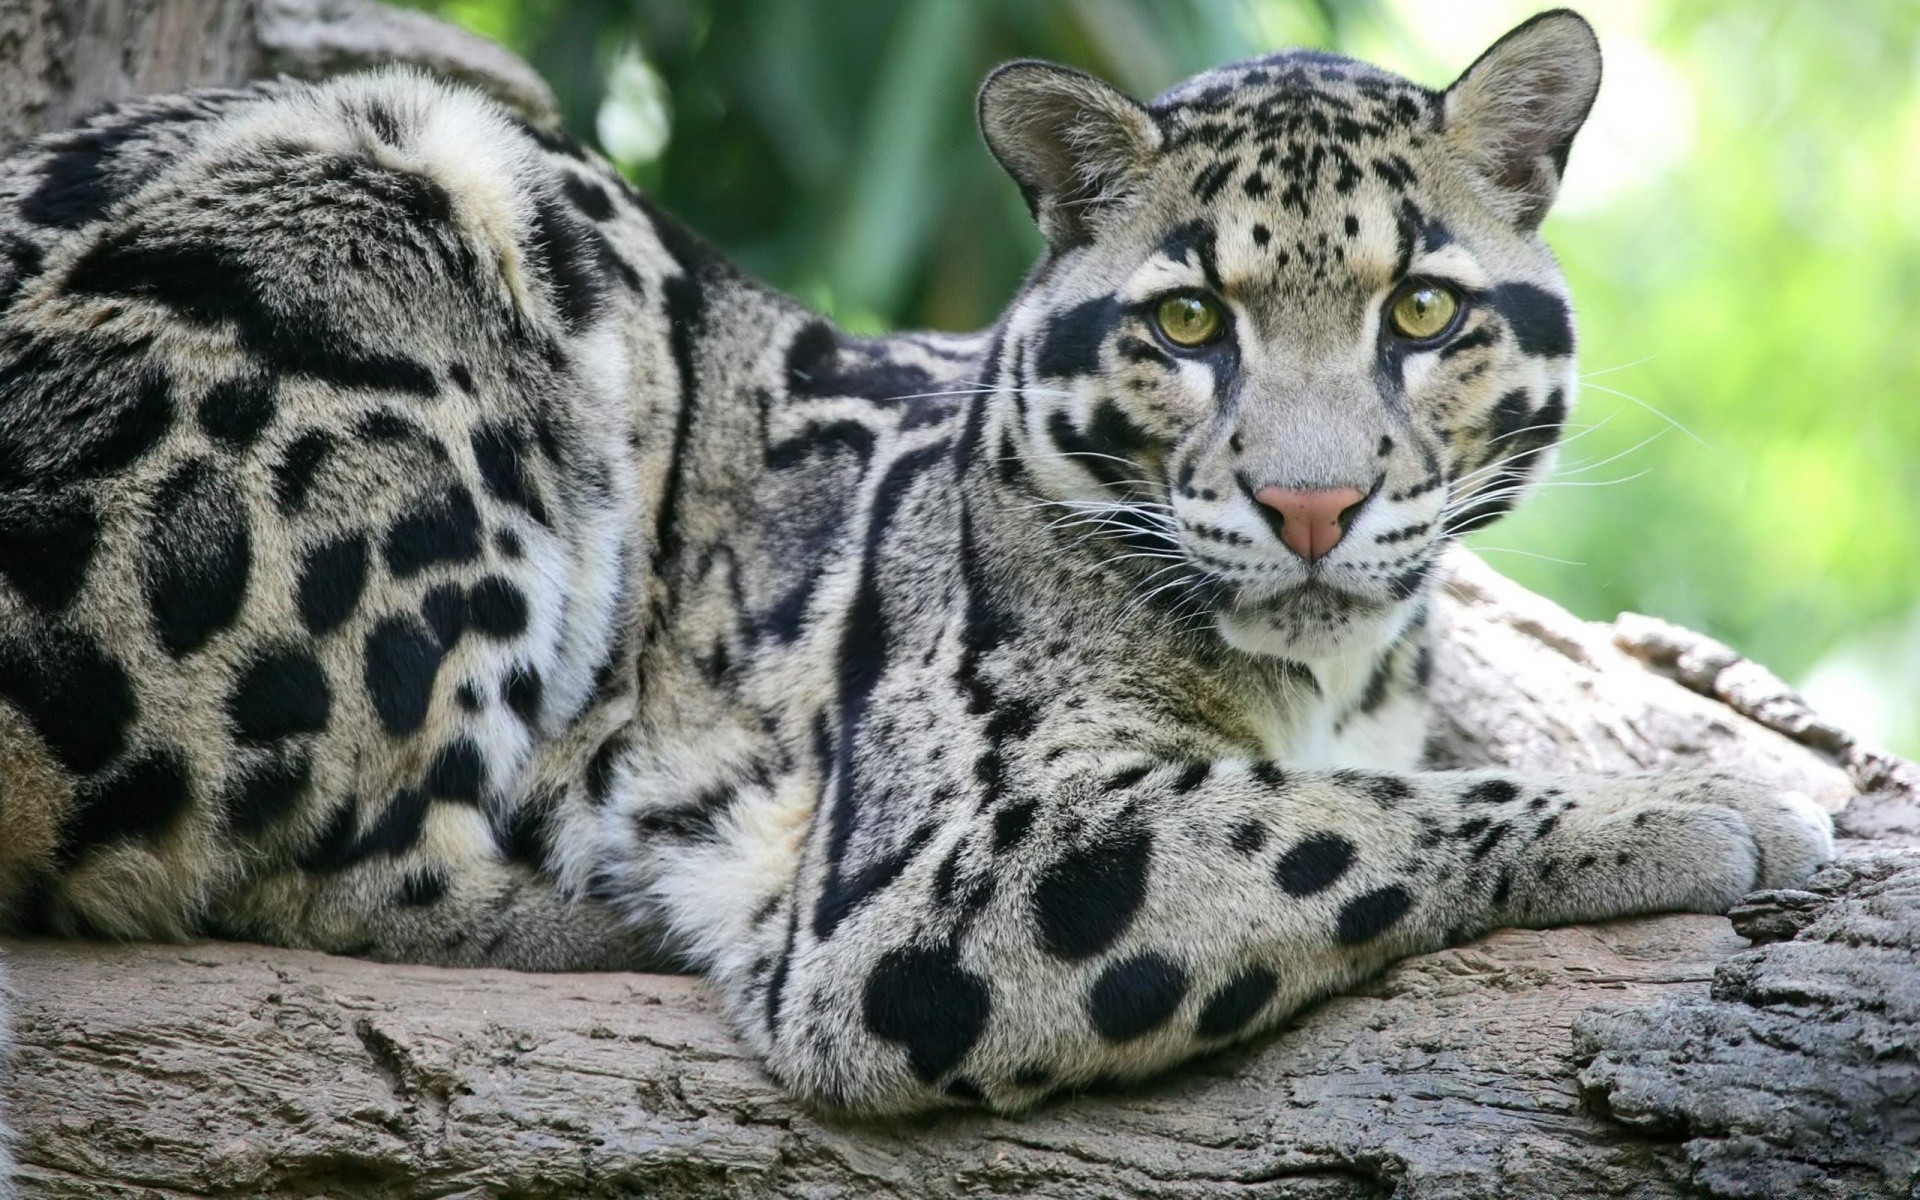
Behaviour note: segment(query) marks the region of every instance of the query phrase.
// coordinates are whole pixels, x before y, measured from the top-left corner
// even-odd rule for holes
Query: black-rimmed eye
[[[1185,348],[1197,348],[1217,340],[1225,330],[1226,322],[1218,304],[1208,297],[1194,293],[1179,293],[1162,299],[1154,310],[1155,321],[1162,335],[1175,345]]]
[[[1389,303],[1388,314],[1393,330],[1401,337],[1416,341],[1430,341],[1446,333],[1454,324],[1461,308],[1460,298],[1450,287],[1430,281],[1413,281],[1402,286]]]

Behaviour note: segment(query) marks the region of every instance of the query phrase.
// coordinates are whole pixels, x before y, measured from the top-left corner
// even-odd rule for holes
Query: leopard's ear
[[[1087,241],[1104,212],[1123,198],[1160,145],[1161,134],[1152,116],[1142,105],[1103,81],[1083,72],[1037,60],[1022,60],[1000,66],[983,82],[978,99],[979,122],[990,151],[1018,185],[1044,237],[1057,249]]]
[[[1601,54],[1596,36],[1584,17],[1562,8],[1534,16],[1508,33],[1480,56],[1444,94],[1444,125],[1448,142],[1492,188],[1495,201],[1519,229],[1532,230],[1540,224],[1554,200],[1575,134],[1587,118],[1601,80]]]

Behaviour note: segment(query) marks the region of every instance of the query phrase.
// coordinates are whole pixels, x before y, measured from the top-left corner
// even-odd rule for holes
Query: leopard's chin
[[[1215,609],[1215,624],[1225,642],[1244,653],[1305,659],[1327,658],[1355,653],[1390,641],[1407,624],[1408,606],[1337,587],[1321,579],[1311,579],[1285,590],[1254,595],[1239,595]]]

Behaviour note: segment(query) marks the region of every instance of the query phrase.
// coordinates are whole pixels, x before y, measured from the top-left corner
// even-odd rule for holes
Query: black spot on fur
[[[73,813],[63,831],[58,858],[68,863],[90,849],[122,841],[163,836],[190,809],[192,798],[191,780],[185,758],[176,749],[164,747],[147,751],[108,775],[85,780],[75,789]]]
[[[1503,453],[1511,448],[1499,444],[1510,439],[1525,427],[1531,412],[1528,394],[1524,389],[1513,389],[1500,396],[1489,416],[1488,425],[1489,443]]]
[[[389,733],[399,736],[415,733],[425,721],[435,679],[443,656],[441,645],[417,618],[398,616],[383,618],[367,633],[363,680],[376,713]]]
[[[1490,897],[1490,901],[1495,907],[1504,905],[1509,901],[1513,879],[1513,867],[1509,865],[1502,868],[1495,887]]]
[[[700,400],[697,347],[707,318],[706,296],[696,276],[684,275],[669,278],[663,286],[670,350],[679,384],[679,403],[676,408],[664,492],[656,515],[651,563],[656,576],[673,581],[670,569],[682,551],[684,536],[678,514],[691,435]],[[669,592],[668,603],[673,603],[677,593]]]
[[[368,125],[379,139],[390,145],[398,145],[402,142],[403,133],[397,118],[391,108],[381,102],[374,102],[367,105],[364,114]]]
[[[605,278],[610,269],[611,251],[598,231],[581,225],[549,196],[537,194],[533,202],[535,242],[533,248],[545,265],[559,311],[569,330],[577,331],[595,319],[605,298]]]
[[[1094,405],[1086,436],[1100,452],[1126,458],[1152,445],[1152,437],[1116,405],[1103,399]]]
[[[471,494],[462,486],[449,489],[441,499],[418,508],[396,520],[386,533],[383,550],[391,572],[398,578],[407,578],[437,563],[472,561],[480,554],[479,519]]]
[[[888,883],[905,866],[904,859],[890,859],[872,864],[854,878],[843,877],[841,868],[861,806],[854,748],[866,719],[869,700],[889,662],[891,630],[879,575],[881,549],[891,523],[924,470],[942,461],[951,444],[939,441],[920,446],[892,461],[876,486],[863,541],[859,576],[845,617],[848,634],[841,639],[836,667],[839,697],[837,730],[826,742],[830,751],[825,844],[827,872],[813,920],[815,936],[824,941],[847,912]]]
[[[1167,1022],[1186,995],[1188,984],[1186,974],[1179,966],[1159,954],[1147,953],[1109,965],[1097,978],[1090,991],[1087,1004],[1089,1020],[1102,1037],[1115,1042],[1135,1039]]]
[[[579,175],[570,172],[563,175],[563,189],[567,197],[579,211],[596,222],[609,220],[613,215],[613,207],[610,196],[605,189],[598,184]]]
[[[1354,844],[1344,837],[1331,833],[1315,833],[1304,838],[1289,849],[1275,863],[1273,874],[1276,884],[1291,896],[1300,897],[1314,895],[1334,885],[1349,869],[1355,858]]]
[[[1196,1034],[1203,1038],[1219,1038],[1237,1034],[1253,1021],[1272,999],[1277,989],[1278,979],[1270,970],[1252,966],[1221,987],[1205,1001],[1196,1024]]]
[[[1211,162],[1196,174],[1190,187],[1194,197],[1203,203],[1210,202],[1228,182],[1238,164],[1236,157]]]
[[[1024,1088],[1035,1089],[1049,1086],[1055,1078],[1052,1068],[1043,1064],[1035,1063],[1017,1069],[1011,1076],[1011,1083]]]
[[[586,768],[585,781],[591,801],[597,805],[603,804],[609,798],[614,780],[614,773],[620,755],[624,753],[630,743],[630,737],[625,729],[617,731],[604,740],[591,757]]]
[[[1078,304],[1053,316],[1041,334],[1034,362],[1034,370],[1039,375],[1049,377],[1071,377],[1092,374],[1099,369],[1101,348],[1119,322],[1120,304],[1114,296],[1102,296]]]
[[[1277,791],[1285,788],[1288,781],[1283,770],[1275,763],[1270,760],[1263,760],[1255,763],[1249,768],[1249,774],[1258,783],[1270,790]]]
[[[428,768],[425,783],[426,789],[433,798],[475,804],[479,802],[484,780],[484,764],[478,747],[470,738],[462,737],[442,747]]]
[[[1379,772],[1365,772],[1360,775],[1359,786],[1368,797],[1382,807],[1389,808],[1412,797],[1414,793],[1413,786],[1400,776]]]
[[[273,478],[276,502],[282,513],[292,515],[301,512],[324,464],[337,445],[333,436],[323,430],[311,429],[301,434],[291,442],[273,470]]]
[[[251,538],[242,506],[231,482],[205,460],[189,460],[159,485],[154,498],[153,534],[143,545],[143,577],[156,631],[163,647],[176,659],[200,648],[214,635],[230,627],[239,614],[252,562]]]
[[[1032,906],[1040,945],[1060,958],[1077,961],[1098,954],[1113,944],[1131,924],[1145,896],[1152,855],[1152,838],[1148,830],[1128,828],[1068,852],[1044,869],[1033,891]]]
[[[1462,803],[1477,804],[1505,804],[1513,801],[1520,795],[1517,786],[1507,780],[1492,779],[1474,785],[1463,793],[1460,798]]]
[[[1140,473],[1123,462],[1116,462],[1112,456],[1124,455],[1119,446],[1133,447],[1142,444],[1124,436],[1116,442],[1111,435],[1121,429],[1138,430],[1112,405],[1104,402],[1096,408],[1096,422],[1105,410],[1119,416],[1120,426],[1112,426],[1097,432],[1093,428],[1084,433],[1075,427],[1065,409],[1056,409],[1049,413],[1045,428],[1047,436],[1061,454],[1105,484],[1115,487]],[[1124,511],[1115,511],[1115,518],[1126,516]],[[1160,540],[1164,549],[1163,535]]]
[[[1498,340],[1494,327],[1487,325],[1482,326],[1457,338],[1438,351],[1440,359],[1449,359],[1461,354],[1493,345]]]
[[[379,816],[360,837],[352,839],[342,851],[336,869],[376,856],[398,856],[411,850],[418,842],[431,802],[425,790],[407,787],[390,795]]]
[[[1503,821],[1493,826],[1472,849],[1471,856],[1475,861],[1485,858],[1511,830],[1510,824]]]
[[[263,743],[324,729],[330,712],[330,695],[325,675],[317,661],[305,650],[294,648],[273,649],[254,658],[241,670],[226,705],[238,740],[249,743]]]
[[[227,826],[231,831],[244,836],[261,833],[296,811],[310,784],[311,762],[304,750],[276,755],[245,768],[229,786],[224,797]]]
[[[1341,944],[1350,946],[1364,943],[1384,933],[1403,918],[1411,908],[1411,896],[1400,884],[1389,884],[1363,894],[1349,901],[1342,908],[1337,919],[1336,937]]]
[[[824,321],[813,321],[801,327],[789,345],[786,361],[787,394],[795,399],[849,397],[903,407],[902,424],[908,429],[949,414],[958,398],[925,394],[946,390],[924,368],[894,360],[881,346],[844,336]]]
[[[1543,356],[1563,356],[1571,353],[1574,345],[1574,332],[1570,310],[1563,299],[1534,285],[1523,283],[1508,283],[1493,288],[1489,293],[1489,304],[1506,319],[1521,349],[1527,354]]]
[[[526,600],[522,592],[505,578],[489,575],[473,586],[468,595],[468,614],[473,628],[481,634],[498,639],[512,638],[525,631],[528,617]]]
[[[307,294],[277,292],[271,305],[264,298],[269,287],[256,275],[257,266],[236,246],[135,226],[113,232],[98,240],[77,259],[69,271],[68,287],[78,294],[141,298],[167,307],[186,320],[205,325],[232,325],[243,347],[285,372],[313,377],[346,389],[379,388],[432,397],[439,387],[430,370],[415,360],[370,352],[339,330],[330,319],[329,300],[318,288]],[[382,175],[417,195],[421,187],[438,191],[441,208],[447,204],[444,192],[422,177],[345,160],[365,184]]]
[[[302,562],[296,592],[296,603],[307,629],[316,637],[329,633],[344,623],[358,605],[366,584],[368,563],[368,546],[364,533],[354,532],[324,543],[308,551]]]
[[[718,822],[738,798],[738,790],[733,784],[721,784],[703,791],[687,803],[643,811],[633,817],[633,828],[642,839],[663,836],[687,840],[712,840],[718,836]]]
[[[530,798],[518,806],[504,823],[496,823],[495,836],[500,853],[509,861],[536,871],[545,871],[552,849],[552,830],[550,824],[550,806]]]
[[[86,494],[73,489],[44,496],[27,493],[0,498],[0,575],[26,600],[44,613],[54,614],[68,607],[81,588],[98,545],[99,517]]]
[[[1189,764],[1182,769],[1172,782],[1171,789],[1175,794],[1186,794],[1198,788],[1211,774],[1211,763],[1200,761]]]
[[[255,443],[275,413],[274,386],[270,376],[249,372],[215,385],[202,397],[197,409],[197,417],[201,428],[208,436],[236,451],[246,449]]]
[[[107,168],[118,150],[125,143],[144,134],[152,125],[173,115],[165,112],[141,115],[104,128],[87,128],[60,134],[52,143],[54,151],[41,173],[37,186],[19,201],[19,216],[33,224],[72,230],[100,218],[126,194],[131,181]]]
[[[1267,827],[1259,819],[1249,818],[1237,824],[1230,835],[1229,843],[1236,852],[1249,856],[1259,853],[1265,846],[1268,835]]]
[[[914,947],[891,950],[883,956],[866,982],[862,1009],[866,1026],[875,1036],[905,1046],[909,1065],[920,1080],[931,1083],[958,1065],[983,1033],[992,1007],[987,981],[959,966],[957,949],[951,946],[932,949]]]
[[[304,870],[318,872],[337,871],[351,864],[356,841],[356,802],[350,798],[334,809],[312,841],[296,858],[297,865]]]
[[[851,872],[843,872],[837,867],[822,889],[816,908],[813,925],[816,938],[824,941],[831,936],[841,922],[869,898],[884,889],[900,876],[917,855],[933,832],[932,825],[918,827],[898,851],[882,856]]]
[[[505,425],[484,423],[471,432],[471,445],[485,490],[496,499],[523,509],[535,520],[544,525],[549,523],[545,506],[527,474],[524,460],[525,438]]]
[[[1212,223],[1203,219],[1197,219],[1185,223],[1171,231],[1158,247],[1160,253],[1175,261],[1188,262],[1190,257],[1196,260],[1208,285],[1216,291],[1223,290],[1218,270],[1215,251],[1216,233]]]
[[[543,680],[537,668],[521,664],[515,668],[502,683],[502,698],[513,713],[531,727],[537,722],[543,689]]]
[[[45,489],[119,473],[150,452],[172,426],[175,410],[173,386],[168,373],[150,363],[150,339],[118,340],[102,335],[77,332],[35,339],[15,330],[0,338],[0,397],[6,398],[6,422],[0,425],[0,490]]]
[[[400,904],[407,907],[424,907],[436,903],[447,894],[448,882],[444,874],[436,871],[416,871],[410,873],[404,878],[398,899]]]
[[[126,670],[90,636],[51,622],[35,630],[30,641],[12,637],[0,639],[0,695],[16,708],[69,771],[82,777],[97,772],[121,752],[137,706]]]
[[[443,651],[451,650],[465,634],[468,620],[467,597],[458,584],[447,583],[430,588],[422,597],[421,613]]]
[[[1020,843],[1031,830],[1038,804],[1030,798],[1009,803],[995,814],[992,847],[994,853],[1004,853]]]
[[[819,461],[844,452],[863,464],[870,458],[876,442],[875,431],[864,422],[852,419],[810,422],[794,436],[766,445],[763,460],[770,471],[784,471],[811,461]]]
[[[42,248],[29,239],[11,234],[0,234],[0,312],[10,309],[22,290],[44,269],[44,253]]]

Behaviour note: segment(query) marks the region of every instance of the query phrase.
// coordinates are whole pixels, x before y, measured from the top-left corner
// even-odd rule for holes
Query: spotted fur
[[[397,72],[135,102],[27,147],[0,170],[0,893],[15,928],[122,937],[228,936],[399,960],[528,968],[687,967],[706,972],[741,1036],[794,1092],[822,1106],[885,1113],[970,1101],[1010,1110],[1099,1077],[1134,1077],[1255,1033],[1391,960],[1497,927],[1726,906],[1753,886],[1798,880],[1831,850],[1825,816],[1806,801],[1712,773],[1555,778],[1420,771],[1433,565],[1447,541],[1505,511],[1549,460],[1573,394],[1573,328],[1564,280],[1536,234],[1599,76],[1587,25],[1564,12],[1528,22],[1440,93],[1331,54],[1282,53],[1206,73],[1145,106],[1065,68],[1012,63],[982,88],[982,128],[1048,237],[1048,255],[988,332],[854,339],[739,273],[591,156],[461,90]],[[1355,485],[1336,549],[1310,567],[1254,492]],[[1446,281],[1465,297],[1465,320],[1439,344],[1410,346],[1382,325],[1384,300],[1410,277]],[[1190,352],[1155,332],[1153,302],[1175,288],[1217,298],[1228,335]]]

